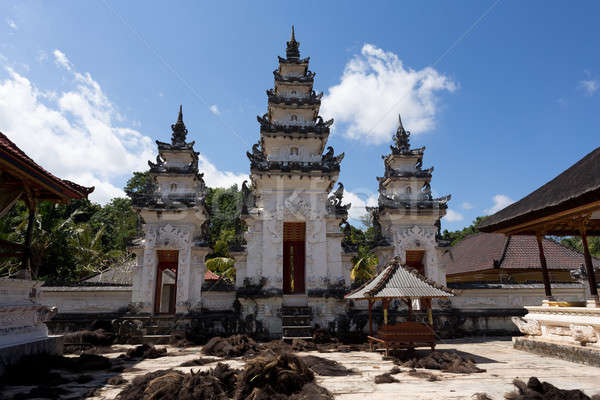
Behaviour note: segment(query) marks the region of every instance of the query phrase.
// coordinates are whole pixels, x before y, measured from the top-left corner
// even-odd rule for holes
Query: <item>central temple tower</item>
[[[279,57],[279,66],[274,72],[274,88],[267,90],[268,112],[257,118],[260,125],[260,139],[247,154],[251,164],[251,188],[244,183],[242,190],[244,195],[243,217],[249,231],[245,234],[247,250],[236,255],[236,284],[243,313],[251,315],[272,335],[282,333],[284,337],[307,336],[313,322],[322,326],[331,322],[344,306],[343,300],[330,300],[331,294],[337,290],[341,293],[350,283],[351,255],[344,254],[341,244],[343,236],[339,226],[347,217],[349,205],[342,205],[343,186],[340,182],[334,194],[329,195],[338,178],[343,153],[336,156],[332,147],[326,147],[333,120],[324,121],[319,115],[322,93],[316,94],[313,88],[315,74],[309,70],[309,58],[300,58],[299,46],[292,27],[291,39],[287,43],[286,58]],[[294,308],[301,314],[312,318],[304,318],[304,332],[287,326],[286,313]]]

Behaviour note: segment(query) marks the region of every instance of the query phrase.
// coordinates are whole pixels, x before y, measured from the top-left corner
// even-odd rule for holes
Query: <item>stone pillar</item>
[[[236,288],[243,287],[244,285],[244,281],[247,276],[247,251],[241,252],[232,252],[231,255],[234,258],[235,262],[236,279],[235,284]]]

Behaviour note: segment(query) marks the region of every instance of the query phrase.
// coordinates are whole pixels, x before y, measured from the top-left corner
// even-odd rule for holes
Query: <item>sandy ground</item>
[[[392,361],[383,361],[380,354],[366,352],[298,353],[299,355],[312,354],[338,361],[346,367],[358,371],[358,374],[342,377],[327,377],[317,376],[317,383],[330,390],[338,399],[413,399],[417,400],[432,399],[472,399],[475,393],[484,392],[494,399],[504,399],[503,394],[513,389],[512,380],[516,377],[527,380],[531,375],[565,389],[582,389],[589,395],[600,394],[600,368],[592,367],[540,356],[512,349],[511,340],[486,339],[451,341],[438,345],[438,349],[454,349],[475,359],[479,366],[488,372],[468,375],[444,373],[428,370],[442,379],[438,381],[430,382],[424,379],[410,376],[405,372],[394,376],[401,382],[388,384],[374,384],[374,376],[390,370],[393,366]],[[77,398],[95,387],[100,387],[91,399],[103,400],[114,399],[125,385],[115,386],[103,384],[108,377],[120,375],[129,382],[135,377],[156,370],[173,368],[186,372],[190,370],[208,369],[214,367],[215,363],[208,364],[200,367],[178,367],[182,362],[205,356],[200,353],[200,347],[193,347],[182,349],[167,346],[169,355],[156,359],[143,361],[130,365],[135,369],[120,374],[114,373],[92,373],[94,380],[85,384],[70,383],[64,387],[72,392],[68,398]],[[114,346],[115,353],[104,354],[109,357],[116,357],[131,346]],[[245,362],[235,359],[225,361],[235,368],[242,368]],[[11,391],[4,396],[10,396]]]

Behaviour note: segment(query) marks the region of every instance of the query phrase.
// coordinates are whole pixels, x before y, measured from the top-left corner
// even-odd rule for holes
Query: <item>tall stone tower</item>
[[[251,165],[251,189],[244,183],[244,219],[248,228],[246,235],[247,252],[236,255],[236,285],[243,312],[254,316],[272,336],[282,333],[284,337],[307,336],[307,332],[300,334],[298,329],[287,329],[286,312],[297,306],[301,314],[312,315],[312,322],[306,318],[302,325],[309,328],[314,322],[323,325],[332,321],[344,305],[342,301],[328,300],[330,291],[342,291],[350,282],[351,257],[344,253],[341,246],[343,236],[339,226],[347,217],[348,205],[342,206],[343,187],[340,183],[334,194],[328,196],[338,178],[343,153],[336,156],[331,146],[325,149],[333,120],[324,121],[319,115],[322,93],[316,94],[313,88],[315,74],[309,70],[309,58],[300,58],[299,46],[292,27],[291,39],[287,43],[286,58],[279,57],[279,66],[274,72],[274,88],[267,90],[268,112],[258,119],[260,126],[260,139],[248,154]]]
[[[132,294],[132,303],[139,311],[157,314],[174,314],[186,313],[201,308],[201,290],[205,271],[204,258],[210,250],[207,243],[205,231],[208,215],[204,202],[205,190],[203,175],[198,170],[198,153],[193,150],[194,142],[186,142],[187,130],[183,121],[182,110],[180,106],[177,122],[172,125],[172,143],[157,142],[159,154],[155,163],[149,161],[150,173],[155,185],[152,193],[139,193],[132,196],[133,205],[142,218],[144,237],[136,247],[132,248],[136,256],[137,265],[135,270]]]
[[[438,283],[445,284],[445,272],[440,262],[440,245],[444,245],[439,239],[440,219],[445,215],[450,195],[439,198],[433,198],[430,184],[434,167],[422,170],[422,161],[425,147],[411,149],[409,141],[410,132],[405,130],[399,116],[399,123],[390,154],[383,156],[385,172],[383,177],[378,177],[379,187],[378,207],[367,207],[371,215],[375,230],[376,242],[375,252],[379,260],[379,269],[393,257],[399,256],[404,263],[418,270],[424,275]]]

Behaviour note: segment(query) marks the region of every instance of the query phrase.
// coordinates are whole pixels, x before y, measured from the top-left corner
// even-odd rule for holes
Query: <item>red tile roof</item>
[[[209,270],[207,270],[205,274],[205,281],[210,280],[217,280],[221,277],[211,271]]]
[[[478,233],[466,238],[448,250],[442,257],[442,264],[446,266],[447,275],[487,270],[495,268],[510,269],[536,269],[541,268],[537,241],[534,236],[515,235],[510,238],[502,234]],[[548,269],[578,269],[584,262],[583,255],[550,239],[544,238],[542,242],[547,263]],[[600,268],[600,259],[593,258],[594,268]]]
[[[55,176],[36,163],[5,135],[0,132],[0,165],[3,170],[6,169],[9,173],[12,172],[18,177],[24,175],[38,185],[53,198],[64,200],[80,198],[86,198],[94,189],[94,187],[84,187],[70,181],[61,179]]]

